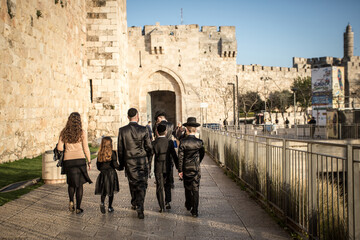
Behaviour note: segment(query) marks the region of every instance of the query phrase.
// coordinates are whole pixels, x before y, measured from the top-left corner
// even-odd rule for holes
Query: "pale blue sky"
[[[218,26],[236,26],[238,49],[237,64],[258,64],[266,66],[273,66],[292,67],[292,56],[308,58],[326,56],[343,57],[343,33],[347,25],[350,21],[355,36],[354,45],[354,55],[360,56],[360,0],[127,0],[127,16],[128,26],[135,26],[154,25],[157,21],[162,25],[180,25],[180,9],[183,8],[184,24],[192,24]]]

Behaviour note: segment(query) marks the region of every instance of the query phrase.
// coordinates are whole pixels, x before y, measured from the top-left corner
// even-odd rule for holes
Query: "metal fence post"
[[[265,190],[266,188],[265,194],[265,198],[269,200],[271,196],[271,185],[272,179],[271,172],[271,140],[270,138],[266,138],[266,146],[265,169]]]
[[[317,165],[317,160],[315,156],[313,159],[312,152],[312,143],[308,143],[307,148],[306,160],[308,165],[308,168],[306,172],[308,181],[307,191],[308,197],[308,212],[309,230],[308,228],[309,234],[314,238],[318,237],[317,236],[317,225],[318,227],[317,220],[317,215],[318,211],[317,206],[318,199],[317,198],[317,170],[318,172]]]
[[[353,166],[354,182],[353,187],[354,185],[354,196],[353,200],[354,204],[354,240],[360,240],[360,189],[360,148],[357,148],[353,147],[353,161],[354,165]]]
[[[288,149],[289,147],[289,141],[288,141],[285,139],[283,139],[283,148],[282,157],[283,183],[283,195],[284,193],[283,200],[284,198],[283,210],[286,216],[288,216],[289,210],[289,203],[290,199],[288,193],[289,195],[290,189],[290,154]]]
[[[348,206],[348,225],[349,239],[354,239],[355,235],[355,231],[354,212],[355,212],[354,205],[354,183],[353,154],[353,146],[349,144],[347,146],[347,160],[346,164],[347,176],[347,188],[348,192],[347,196]]]

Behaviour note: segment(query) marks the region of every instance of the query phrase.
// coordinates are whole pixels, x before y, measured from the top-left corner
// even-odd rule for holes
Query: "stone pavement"
[[[222,171],[207,155],[202,164],[202,175],[200,191],[200,197],[199,218],[193,218],[184,206],[184,191],[181,182],[176,179],[173,194],[172,210],[165,213],[158,213],[159,208],[156,200],[154,178],[149,179],[149,185],[145,202],[145,220],[137,219],[136,211],[130,210],[130,197],[127,180],[124,176],[124,172],[119,172],[120,192],[115,195],[114,204],[115,212],[103,214],[99,211],[100,196],[94,196],[94,184],[85,184],[82,207],[85,213],[78,215],[68,211],[67,184],[45,185],[18,199],[0,207],[0,239],[116,239],[250,239],[290,239],[289,235],[277,225],[273,219],[228,177]],[[95,168],[95,161],[93,161],[93,167],[89,174],[95,182],[98,172]]]

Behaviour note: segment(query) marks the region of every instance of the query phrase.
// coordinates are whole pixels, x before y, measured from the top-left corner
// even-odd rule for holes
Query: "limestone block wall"
[[[272,91],[290,90],[290,87],[294,79],[298,77],[311,77],[311,69],[291,68],[276,67],[272,67],[256,65],[237,65],[237,73],[239,84],[239,94],[244,93],[250,91],[254,91],[259,92],[260,96],[264,98]],[[262,78],[266,78],[270,79],[266,81],[260,79]]]
[[[177,121],[184,121],[189,115],[194,116],[199,118],[200,114],[199,110],[200,104],[200,81],[199,50],[199,29],[198,25],[162,26],[158,25],[145,26],[143,30],[139,27],[133,27],[129,28],[129,33],[128,64],[129,90],[130,106],[138,108],[140,113],[140,120],[143,125],[152,118],[147,112],[147,96],[148,92],[160,90],[166,90],[175,92],[176,96],[176,115]],[[163,41],[157,41],[160,35]]]
[[[87,72],[90,100],[91,100],[89,112],[89,139],[95,139],[105,135],[116,136],[118,131],[119,127],[126,123],[126,117],[128,106],[128,88],[126,62],[127,54],[127,33],[126,4],[126,0],[93,0],[87,2],[87,16],[86,20],[87,28],[87,33],[86,52],[88,64]]]
[[[129,28],[129,47],[128,62],[130,94],[130,105],[139,108],[142,123],[145,124],[147,120],[152,120],[148,113],[147,101],[147,93],[152,91],[161,90],[165,90],[174,91],[176,95],[176,115],[177,121],[185,121],[188,116],[196,116],[199,120],[202,114],[204,120],[206,112],[201,114],[200,103],[205,102],[209,103],[207,114],[208,120],[213,119],[218,119],[221,114],[224,119],[223,102],[214,91],[216,84],[220,85],[223,88],[227,88],[227,81],[223,82],[221,78],[228,79],[235,78],[236,70],[236,50],[235,27],[223,27],[203,26],[200,30],[198,25],[161,26],[160,24],[142,27],[133,27]],[[225,57],[222,53],[222,39],[225,39],[227,44],[227,50],[232,52],[231,57]],[[160,75],[167,77],[161,79],[153,76]],[[217,83],[213,84],[214,79]]]
[[[82,116],[84,128],[87,128],[87,115],[89,92],[82,90],[87,88],[88,84],[84,75],[84,67],[86,66],[84,45],[86,40],[86,27],[85,22],[86,14],[84,1],[42,1],[38,0],[27,1],[6,0],[8,1],[0,1],[0,125],[0,163],[26,157],[33,157],[40,154],[46,150],[53,149],[58,139],[60,131],[65,125],[67,118],[71,112],[78,111]]]

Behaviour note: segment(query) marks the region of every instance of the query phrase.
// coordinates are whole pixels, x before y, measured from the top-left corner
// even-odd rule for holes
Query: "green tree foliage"
[[[282,114],[283,120],[284,118],[283,113],[287,111],[287,110],[292,104],[292,98],[293,94],[290,91],[286,90],[281,90],[283,91],[278,91],[272,92],[270,93],[268,98],[267,107],[270,112],[275,112],[273,111],[279,112]]]
[[[259,96],[258,92],[250,91],[252,92],[248,92],[241,94],[239,94],[238,102],[239,110],[240,112],[245,114],[245,119],[247,118],[250,112],[260,112],[263,108],[264,110],[264,103],[261,99],[260,94]]]
[[[307,108],[311,106],[312,100],[311,78],[312,77],[297,77],[299,78],[295,78],[291,86],[292,91],[296,93],[296,101],[297,107],[301,107],[301,111],[306,112]]]

